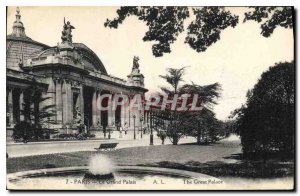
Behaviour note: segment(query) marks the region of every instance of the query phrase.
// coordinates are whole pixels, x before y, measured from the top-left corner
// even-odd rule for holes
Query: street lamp
[[[150,116],[150,131],[151,129],[150,138],[150,145],[153,145],[153,121],[152,123],[153,119],[153,116],[151,111]]]
[[[134,122],[134,141],[136,139],[135,126],[135,120],[136,116],[134,115],[133,114]]]
[[[110,127],[109,129],[108,127],[108,139],[111,139]]]
[[[143,117],[140,118],[141,128],[141,138],[143,138]]]

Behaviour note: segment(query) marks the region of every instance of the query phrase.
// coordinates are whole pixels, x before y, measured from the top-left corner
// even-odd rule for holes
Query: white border
[[[0,63],[1,67],[0,76],[0,87],[1,91],[0,102],[0,107],[1,111],[0,113],[1,125],[0,129],[2,133],[0,139],[1,143],[0,154],[1,159],[0,180],[0,189],[1,195],[7,195],[12,193],[7,191],[6,190],[6,151],[6,139],[5,135],[6,129],[5,121],[6,117],[6,105],[5,101],[6,87],[6,47],[5,43],[6,37],[6,6],[82,6],[113,6],[128,5],[126,6],[135,5],[164,5],[162,6],[170,5],[203,6],[249,6],[253,5],[260,6],[295,6],[296,11],[295,20],[297,28],[299,25],[298,17],[299,13],[299,0],[274,0],[270,1],[266,0],[180,0],[170,0],[166,1],[158,0],[119,0],[105,0],[107,1],[99,0],[50,0],[46,1],[28,0],[0,0],[0,12],[1,16],[0,21],[0,35],[2,41],[0,45]],[[261,195],[270,195],[275,193],[254,192],[250,194]],[[70,193],[63,192],[57,193],[56,191],[49,194],[60,195],[67,194],[74,194],[74,192]],[[299,149],[297,149],[297,172],[299,169]],[[102,193],[93,192],[96,194],[106,195],[110,193],[100,192]],[[297,93],[300,89],[299,84],[297,81]],[[213,196],[219,193],[223,194],[225,192],[214,192]],[[299,31],[298,29],[295,36],[299,38]],[[202,192],[190,193],[193,194],[206,194]],[[296,141],[299,141],[299,137],[300,133],[297,133],[297,137]],[[299,179],[297,179],[297,187],[299,190]],[[297,76],[299,76],[299,68],[297,68]],[[297,99],[297,111],[299,108],[299,104]],[[164,193],[157,193],[156,191],[155,195],[161,195]],[[183,192],[179,192],[176,194],[187,194]],[[300,119],[299,115],[297,115],[297,121]],[[125,194],[120,192],[112,194]],[[142,194],[138,192],[135,192],[135,194]],[[42,194],[48,194],[50,193],[45,192]],[[226,194],[233,194],[229,192],[225,193]],[[128,195],[133,193],[124,193]],[[150,193],[141,193],[145,195]],[[240,192],[236,192],[236,194],[240,194]],[[171,195],[175,193],[167,193]],[[78,193],[77,194],[81,194],[82,192]],[[299,98],[298,94],[297,98]],[[297,147],[299,147],[298,143]]]

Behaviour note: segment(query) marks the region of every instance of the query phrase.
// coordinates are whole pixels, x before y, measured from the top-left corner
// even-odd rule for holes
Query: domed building
[[[137,94],[144,95],[147,90],[144,86],[144,77],[139,70],[139,66],[136,66],[138,59],[134,58],[134,64],[131,72],[126,80],[109,75],[100,59],[89,47],[82,43],[73,43],[71,33],[74,28],[69,21],[64,23],[61,39],[62,41],[55,46],[50,46],[33,40],[25,34],[25,28],[22,22],[19,8],[17,8],[16,15],[16,19],[13,25],[13,32],[6,38],[7,74],[7,137],[11,136],[14,125],[22,121],[33,120],[28,118],[29,114],[24,113],[24,107],[28,93],[28,89],[33,86],[41,90],[43,97],[45,101],[37,103],[31,105],[33,111],[38,111],[42,106],[53,105],[56,114],[49,119],[49,126],[58,130],[62,133],[67,133],[73,130],[79,119],[85,126],[86,131],[97,132],[101,132],[104,127],[114,126],[117,122],[122,126],[126,123],[129,127],[133,127],[133,116],[139,119],[144,116],[141,111],[134,113],[124,106],[119,107],[115,110],[101,111],[97,108],[97,102],[102,94],[122,94],[130,96]]]

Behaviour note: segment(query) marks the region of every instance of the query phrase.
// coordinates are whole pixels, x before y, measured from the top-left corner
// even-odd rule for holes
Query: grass
[[[54,154],[31,156],[12,158],[7,158],[7,173],[11,173],[15,172],[46,168],[80,166],[84,166],[88,165],[89,159],[92,155],[99,153],[105,154],[114,162],[119,165],[138,165],[160,167],[173,168],[197,172],[210,175],[217,177],[245,177],[260,178],[279,177],[292,176],[294,172],[294,164],[292,160],[282,160],[274,158],[267,160],[258,159],[256,160],[246,160],[240,157],[241,149],[238,142],[222,141],[216,144],[204,146],[192,145],[175,145],[136,147],[119,149],[115,151],[103,152],[89,151]]]
[[[286,162],[277,162],[273,160],[266,161],[268,162],[260,161],[248,161],[237,163],[212,162],[202,163],[191,161],[187,162],[184,164],[173,162],[164,161],[153,164],[143,164],[143,166],[161,167],[179,169],[197,172],[217,177],[234,177],[257,178],[269,178],[288,177],[292,177],[294,174],[294,165],[292,161]]]

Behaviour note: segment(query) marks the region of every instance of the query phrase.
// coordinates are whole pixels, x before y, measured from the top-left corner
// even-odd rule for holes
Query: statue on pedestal
[[[134,56],[133,61],[133,63],[132,72],[136,72],[136,70],[139,74],[139,65],[138,60],[139,62],[139,57],[138,56]]]
[[[75,27],[71,25],[69,21],[68,20],[66,24],[65,19],[64,17],[64,24],[61,38],[63,43],[65,42],[72,43],[72,29],[75,29]]]
[[[82,121],[80,109],[79,111],[79,107],[76,107],[74,113],[74,118],[78,132],[81,133],[85,130],[85,126]]]

